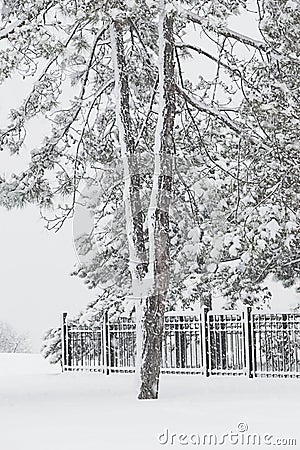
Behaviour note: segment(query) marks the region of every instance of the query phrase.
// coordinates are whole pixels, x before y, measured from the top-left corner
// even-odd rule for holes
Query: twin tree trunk
[[[126,66],[123,37],[123,23],[115,19],[111,26],[111,34],[112,52],[114,56],[115,87],[117,106],[117,121],[124,172],[124,200],[130,259],[129,263],[132,279],[133,294],[136,299],[137,333],[137,346],[136,369],[138,380],[138,399],[158,399],[165,304],[169,286],[170,268],[169,212],[172,194],[174,149],[173,134],[175,111],[173,22],[172,16],[168,16],[162,7],[159,22],[159,111],[156,128],[152,190],[147,213],[148,221],[148,233],[149,249],[146,248],[144,230],[145,213],[142,208],[141,195],[141,185],[138,155],[133,138],[132,125],[129,103],[129,83]]]

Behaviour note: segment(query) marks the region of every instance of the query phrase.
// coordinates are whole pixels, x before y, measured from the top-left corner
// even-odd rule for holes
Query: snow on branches
[[[222,293],[231,308],[237,303],[262,304],[269,295],[260,287],[267,276],[273,274],[287,285],[295,284],[299,278],[299,78],[299,51],[297,37],[300,22],[298,9],[293,1],[258,0],[252,9],[246,1],[164,1],[165,14],[173,19],[173,30],[166,42],[173,50],[174,74],[167,92],[174,94],[174,127],[161,122],[160,135],[165,132],[173,163],[169,205],[166,198],[150,196],[154,185],[159,188],[166,180],[159,171],[162,158],[161,148],[157,148],[158,122],[161,118],[162,68],[160,57],[162,42],[158,37],[160,3],[145,0],[96,2],[90,1],[50,2],[10,1],[0,28],[0,81],[18,75],[32,81],[32,89],[19,108],[12,109],[7,123],[0,128],[0,149],[13,153],[32,152],[28,169],[8,179],[0,178],[0,204],[10,208],[32,202],[40,204],[49,229],[58,230],[83,202],[95,219],[95,234],[83,233],[76,242],[82,253],[81,262],[75,273],[84,279],[88,287],[102,289],[105,306],[110,301],[115,306],[132,291],[131,279],[142,278],[153,263],[153,229],[148,205],[156,207],[159,201],[166,201],[166,226],[160,231],[167,234],[170,242],[170,257],[167,308],[175,308],[177,303],[189,308],[198,298],[208,298],[213,292]],[[49,129],[42,144],[31,149],[28,134],[29,124],[41,118],[48,123]],[[241,23],[250,15],[256,18],[255,38],[230,25],[231,17],[240,17]],[[91,197],[82,195],[87,185],[95,188]],[[123,88],[123,97],[118,96],[116,85]],[[101,301],[97,300],[95,309],[101,308]]]

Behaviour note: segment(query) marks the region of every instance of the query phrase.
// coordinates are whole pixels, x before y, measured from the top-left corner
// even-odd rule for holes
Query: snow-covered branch
[[[231,38],[239,42],[244,44],[255,48],[261,51],[265,51],[268,49],[268,45],[265,42],[257,40],[241,33],[235,31],[227,27],[223,26],[220,28],[214,28],[214,32],[217,34],[227,38]],[[180,13],[189,20],[205,27],[207,26],[207,20],[192,12],[184,10]]]
[[[176,89],[179,94],[191,105],[198,110],[202,112],[206,113],[215,118],[219,120],[226,125],[238,135],[242,135],[248,138],[249,141],[255,144],[259,145],[267,150],[271,149],[263,143],[262,138],[257,137],[250,133],[255,133],[251,130],[246,128],[229,117],[221,112],[217,109],[197,100],[190,95],[186,90],[176,85]]]
[[[25,20],[23,19],[16,21],[5,28],[0,30],[0,40],[8,38],[10,34],[13,34],[16,30],[18,28],[25,24]]]
[[[176,42],[176,48],[185,49],[189,49],[194,51],[201,55],[202,55],[208,58],[213,61],[218,65],[226,69],[234,75],[236,75],[247,85],[251,85],[248,80],[244,77],[241,71],[238,67],[233,67],[228,64],[227,64],[220,59],[222,58],[218,58],[214,56],[210,53],[197,46],[190,44],[182,42]],[[231,108],[228,109],[232,110]]]

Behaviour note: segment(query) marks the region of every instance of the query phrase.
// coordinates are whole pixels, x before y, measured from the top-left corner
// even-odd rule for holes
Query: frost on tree
[[[19,333],[15,330],[7,323],[3,321],[0,321],[0,353],[23,353],[30,352],[30,347],[28,339],[26,335]]]
[[[84,1],[51,3],[27,1],[5,2],[0,29],[0,81],[20,76],[32,82],[32,89],[19,108],[10,111],[7,123],[1,125],[0,144],[2,150],[17,154],[31,150],[31,162],[26,170],[0,180],[0,203],[8,208],[34,203],[39,204],[48,228],[58,231],[67,219],[71,219],[78,202],[92,212],[95,226],[93,232],[83,233],[76,239],[82,262],[74,271],[91,288],[100,292],[79,319],[93,324],[105,308],[114,316],[125,311],[138,317],[138,351],[139,397],[157,398],[163,314],[166,309],[191,308],[197,300],[210,306],[212,296],[225,298],[227,309],[243,304],[265,307],[271,295],[262,284],[267,276],[273,275],[288,286],[297,284],[299,277],[299,79],[299,12],[295,2],[289,0],[227,1],[152,2],[143,0],[98,2]],[[31,149],[28,124],[38,126],[41,117],[51,125],[51,130],[40,144]],[[255,18],[252,32],[245,34],[237,19],[242,23]],[[123,301],[126,296],[137,299],[136,303]]]
[[[123,39],[123,30],[120,21],[116,18],[111,26],[111,41],[114,58],[115,80],[115,87],[117,103],[117,120],[122,158],[124,167],[124,196],[126,224],[129,248],[129,266],[131,273],[133,295],[136,299],[137,335],[137,359],[136,370],[140,378],[138,398],[157,398],[160,368],[163,325],[166,298],[169,286],[169,269],[170,263],[169,240],[169,212],[172,193],[173,169],[173,152],[174,148],[173,135],[175,104],[174,91],[174,65],[173,18],[166,16],[164,4],[159,16],[158,39],[159,56],[158,61],[159,87],[158,115],[154,146],[154,169],[151,196],[148,209],[148,220],[149,248],[147,256],[143,228],[144,213],[141,206],[140,192],[141,186],[137,148],[133,139],[129,102],[129,86],[125,59]]]

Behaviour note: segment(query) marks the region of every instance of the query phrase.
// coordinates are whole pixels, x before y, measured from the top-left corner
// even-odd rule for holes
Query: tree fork
[[[170,268],[169,211],[172,195],[173,173],[173,161],[174,149],[173,134],[175,111],[174,53],[173,30],[173,17],[166,15],[163,7],[159,23],[159,50],[160,54],[159,81],[159,114],[156,131],[156,139],[154,153],[155,159],[152,190],[149,211],[149,273],[153,280],[153,293],[142,303],[140,318],[136,325],[140,328],[140,334],[141,344],[138,348],[142,354],[138,355],[140,378],[140,387],[138,395],[138,399],[158,399],[159,383],[165,307],[167,293],[169,288]]]

